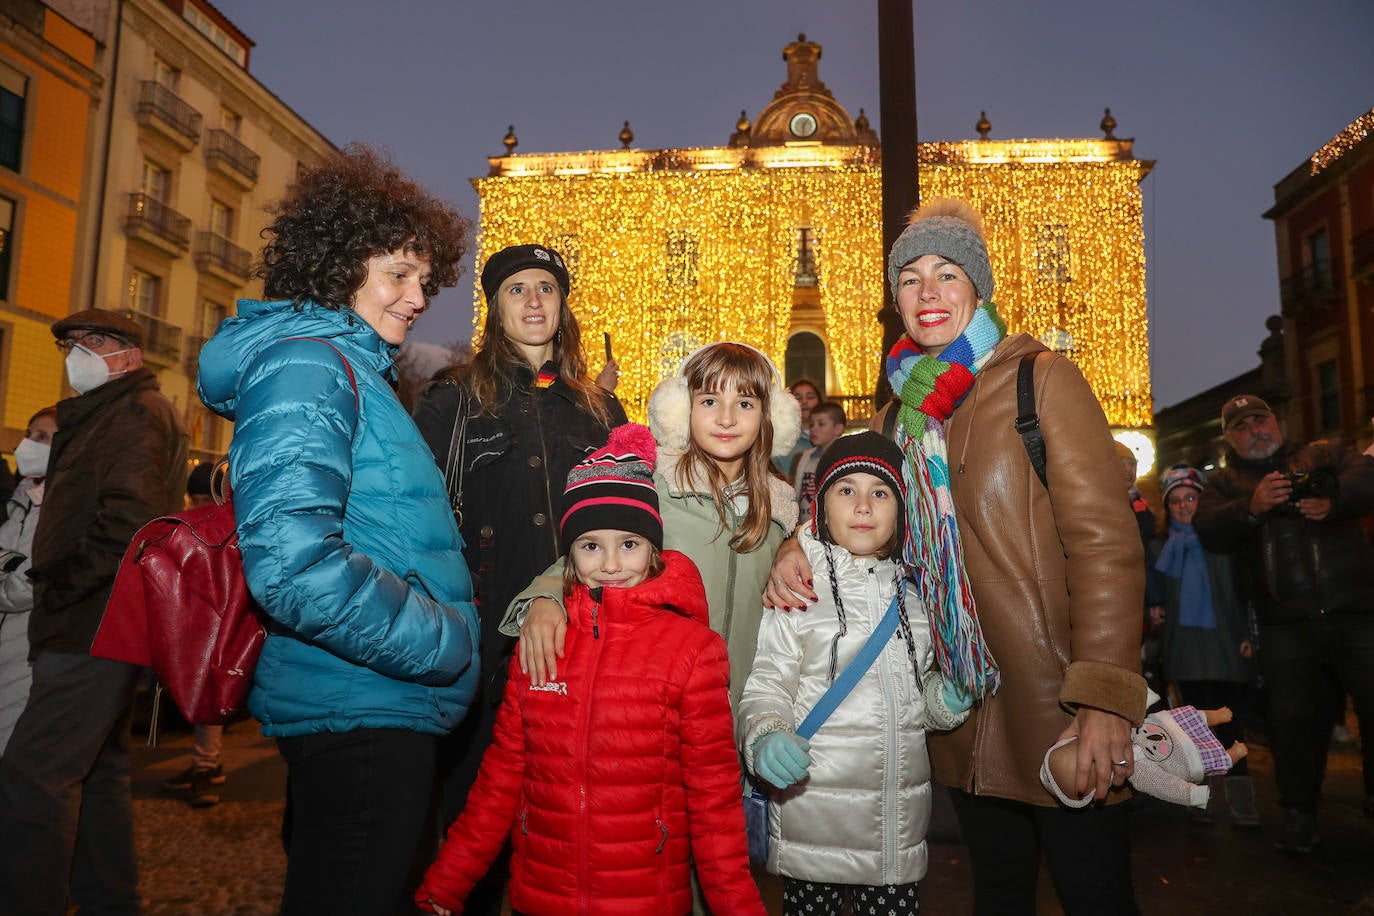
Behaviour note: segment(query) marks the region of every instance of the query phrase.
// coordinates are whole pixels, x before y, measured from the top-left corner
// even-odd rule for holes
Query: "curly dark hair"
[[[386,155],[363,144],[350,144],[339,154],[302,173],[284,198],[268,206],[275,220],[260,233],[268,239],[254,274],[263,280],[265,298],[315,302],[335,310],[348,307],[367,276],[367,262],[372,257],[400,250],[429,259],[432,274],[422,288],[427,302],[442,288],[456,286],[461,270],[459,263],[467,248],[471,226],[453,206],[432,196],[402,173]]]

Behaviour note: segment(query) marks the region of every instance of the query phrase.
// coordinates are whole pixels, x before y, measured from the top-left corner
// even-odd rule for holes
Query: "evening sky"
[[[1143,2],[963,0],[916,4],[916,71],[919,139],[925,141],[973,138],[981,110],[993,124],[990,138],[1097,137],[1104,107],[1111,107],[1119,137],[1134,137],[1136,156],[1157,162],[1143,184],[1153,387],[1156,407],[1165,407],[1255,366],[1266,317],[1279,311],[1274,226],[1260,216],[1273,202],[1273,186],[1374,103],[1374,0],[1147,0]],[[509,123],[515,125],[521,153],[617,148],[622,122],[629,119],[638,148],[724,146],[742,109],[755,116],[786,78],[780,49],[802,32],[824,47],[819,76],[852,116],[863,108],[878,129],[877,0],[696,0],[690,3],[619,0],[470,2],[466,0],[214,0],[217,7],[254,40],[250,72],[334,142],[364,141],[386,147],[399,165],[476,220],[478,203],[469,179],[484,175]],[[435,343],[467,339],[472,331],[470,274],[417,325],[416,336]]]

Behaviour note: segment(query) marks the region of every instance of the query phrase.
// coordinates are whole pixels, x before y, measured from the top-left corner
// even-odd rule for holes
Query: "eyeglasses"
[[[102,333],[93,332],[75,336],[68,337],[55,341],[56,347],[64,354],[69,353],[74,346],[80,345],[88,349],[94,349],[103,346],[106,342],[111,340],[119,342],[119,337]]]

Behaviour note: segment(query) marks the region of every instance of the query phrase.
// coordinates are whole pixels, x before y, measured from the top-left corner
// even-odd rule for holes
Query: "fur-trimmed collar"
[[[794,488],[785,481],[769,474],[770,516],[790,534],[795,528],[798,520],[798,508]],[[690,495],[709,495],[710,489],[706,481],[692,480],[690,490],[679,487],[677,471],[683,452],[665,448],[660,445],[657,457],[655,473],[663,477],[669,495],[675,497]]]

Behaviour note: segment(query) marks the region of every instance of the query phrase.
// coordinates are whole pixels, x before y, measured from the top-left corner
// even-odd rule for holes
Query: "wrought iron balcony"
[[[164,86],[154,81],[141,81],[136,113],[139,124],[158,128],[183,149],[188,149],[200,140],[203,116],[195,109]]]
[[[218,170],[249,190],[255,185],[259,174],[260,156],[254,152],[226,130],[213,129],[207,132],[205,148],[206,161],[210,167]]]
[[[188,249],[190,244],[191,220],[146,193],[136,192],[129,195],[129,206],[124,226],[129,234],[170,244],[175,249],[172,253],[180,253]]]
[[[219,274],[230,282],[241,282],[249,279],[251,268],[251,253],[224,237],[209,231],[197,232],[197,249],[195,260],[198,270]]]
[[[1352,240],[1352,274],[1359,281],[1366,282],[1374,279],[1374,229],[1369,229],[1355,236]]]
[[[1281,281],[1280,288],[1282,312],[1288,318],[1308,310],[1336,304],[1344,300],[1343,282],[1338,263],[1333,260],[1323,260],[1307,265]]]
[[[145,359],[166,366],[173,366],[178,362],[181,351],[182,329],[156,316],[125,309],[124,314],[139,325],[143,331],[145,340],[142,348]]]

